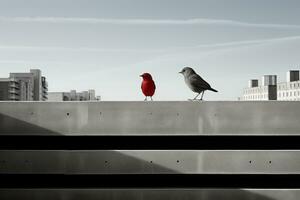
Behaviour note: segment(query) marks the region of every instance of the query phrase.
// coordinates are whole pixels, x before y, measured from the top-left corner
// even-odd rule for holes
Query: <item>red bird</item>
[[[142,91],[145,96],[145,100],[143,101],[147,101],[147,100],[148,95],[151,99],[152,100],[153,100],[152,97],[154,95],[156,87],[151,75],[152,74],[146,73],[143,74],[139,76],[143,78],[143,80],[141,86]]]

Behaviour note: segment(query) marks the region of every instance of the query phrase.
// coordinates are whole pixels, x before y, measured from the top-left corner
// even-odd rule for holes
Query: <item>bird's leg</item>
[[[202,102],[203,98],[204,92],[203,90],[202,95],[200,99]]]
[[[147,101],[147,95],[144,100],[145,101]]]
[[[197,98],[201,93],[198,93],[193,100],[196,100]]]
[[[153,101],[152,96],[150,96],[151,100],[152,101]]]

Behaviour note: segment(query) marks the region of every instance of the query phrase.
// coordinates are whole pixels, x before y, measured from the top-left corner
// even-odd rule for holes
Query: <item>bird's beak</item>
[[[140,75],[140,77],[143,77],[143,75]]]
[[[180,74],[184,73],[181,71],[177,73],[182,73]]]

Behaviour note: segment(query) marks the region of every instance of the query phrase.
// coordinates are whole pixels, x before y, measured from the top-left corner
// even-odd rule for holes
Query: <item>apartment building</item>
[[[47,100],[48,82],[47,84],[46,78],[42,75],[41,70],[37,69],[31,69],[30,72],[20,73],[10,73],[8,78],[4,78],[0,79],[0,100],[23,101],[43,101]],[[12,85],[17,86],[17,88],[12,89]],[[11,97],[9,96],[13,96],[13,98]]]
[[[259,85],[259,80],[257,79],[253,79],[249,81],[248,87],[244,89],[243,94],[243,98],[242,96],[241,100],[250,101],[272,100],[277,100],[277,76],[275,75],[264,75],[262,78],[262,83],[263,84]]]
[[[261,85],[259,85],[259,81],[257,79],[253,79],[249,81],[248,87],[244,89],[243,94],[243,96],[239,99],[249,101],[269,100],[292,101],[299,101],[300,99],[300,89],[299,70],[289,70],[286,75],[286,81],[284,82],[277,83],[277,76],[275,75],[267,75],[263,76],[261,81]]]
[[[287,72],[286,78],[286,82],[279,83],[278,85],[277,96],[278,100],[287,101],[299,101],[300,99],[300,84],[299,75],[299,71],[295,70],[291,70]]]
[[[49,92],[48,97],[48,101],[99,101],[100,99],[98,95],[96,98],[95,92],[96,91],[92,89],[87,91],[77,92],[76,90],[72,90],[69,92]]]

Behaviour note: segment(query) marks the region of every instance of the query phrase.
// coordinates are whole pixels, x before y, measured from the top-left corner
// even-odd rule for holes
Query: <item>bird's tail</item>
[[[208,89],[214,92],[218,92],[218,91],[212,88]]]

